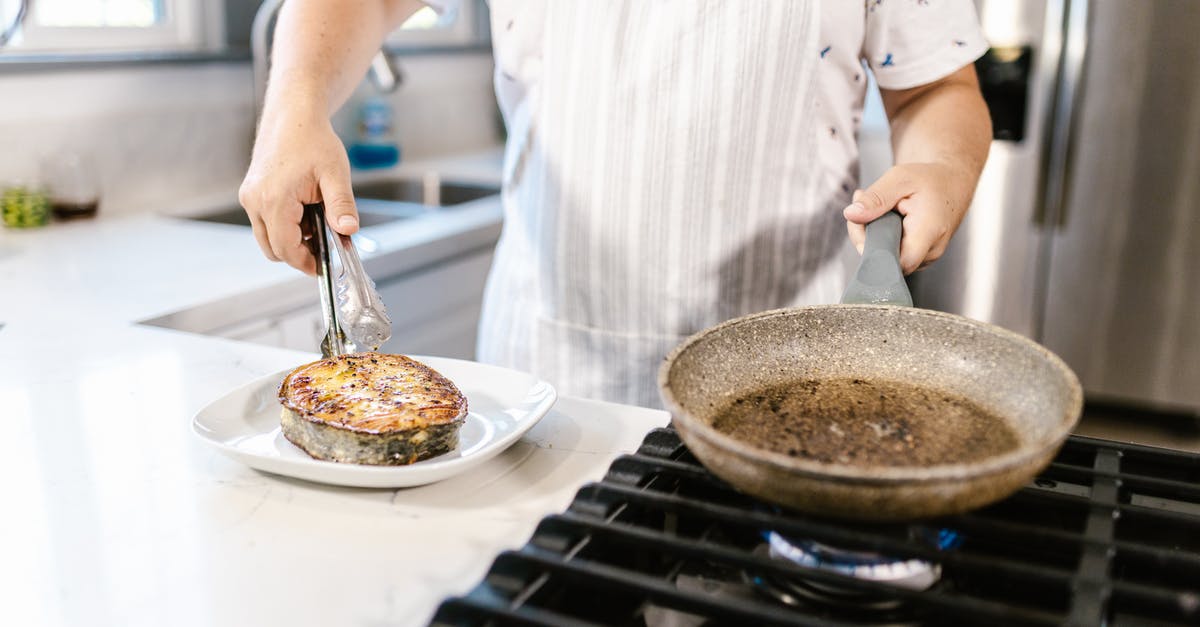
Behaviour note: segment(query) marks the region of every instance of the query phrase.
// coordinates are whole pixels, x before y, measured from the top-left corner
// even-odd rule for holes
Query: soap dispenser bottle
[[[382,95],[373,95],[366,98],[362,103],[359,110],[359,120],[357,138],[347,150],[351,166],[357,169],[371,169],[391,167],[399,162],[399,149],[394,139],[393,114],[389,101]]]

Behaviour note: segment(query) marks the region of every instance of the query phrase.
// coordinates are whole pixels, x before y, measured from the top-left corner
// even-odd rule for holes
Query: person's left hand
[[[903,217],[900,262],[905,275],[924,268],[941,256],[965,215],[973,193],[975,179],[968,171],[941,163],[907,163],[894,166],[865,190],[855,190],[852,202],[844,211],[850,238],[861,254],[865,239],[865,225],[895,207]]]

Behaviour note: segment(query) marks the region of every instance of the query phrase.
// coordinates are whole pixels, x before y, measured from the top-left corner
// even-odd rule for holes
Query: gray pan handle
[[[855,276],[846,287],[841,300],[842,304],[885,304],[911,307],[913,302],[899,262],[899,254],[902,226],[900,213],[892,210],[866,225],[866,238],[862,258]]]

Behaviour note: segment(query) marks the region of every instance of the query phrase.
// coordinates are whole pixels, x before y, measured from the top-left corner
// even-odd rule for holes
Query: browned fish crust
[[[280,385],[278,397],[283,407],[281,426],[285,438],[315,458],[340,462],[376,465],[404,465],[445,453],[457,446],[459,430],[467,415],[467,400],[453,383],[430,367],[404,356],[378,353],[358,353],[317,361],[300,367],[288,374]]]

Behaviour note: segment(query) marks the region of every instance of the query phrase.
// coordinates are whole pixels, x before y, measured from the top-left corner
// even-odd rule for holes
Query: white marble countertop
[[[519,443],[479,468],[438,484],[404,490],[346,490],[253,472],[202,444],[190,431],[191,416],[208,403],[254,378],[308,361],[316,354],[281,350],[137,324],[148,317],[289,285],[311,288],[291,270],[263,260],[247,230],[144,214],[61,225],[30,232],[0,231],[0,425],[0,476],[4,476],[4,515],[0,520],[0,622],[15,625],[404,625],[425,623],[443,597],[468,591],[486,571],[497,551],[522,546],[541,517],[564,508],[582,483],[600,478],[616,454],[635,449],[649,429],[667,423],[665,413],[566,397]],[[441,227],[424,226],[412,232],[386,231],[375,234],[383,256],[436,239]],[[498,221],[495,206],[462,213],[456,228],[468,231]]]

